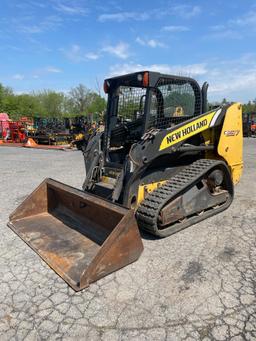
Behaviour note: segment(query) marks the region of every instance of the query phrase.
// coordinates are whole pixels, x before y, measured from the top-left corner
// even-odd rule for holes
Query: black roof
[[[105,87],[107,92],[111,97],[111,94],[115,94],[116,89],[120,86],[136,87],[141,88],[146,87],[153,88],[157,88],[158,86],[171,84],[184,85],[188,84],[192,87],[196,99],[196,103],[200,103],[200,109],[197,113],[202,113],[202,110],[207,112],[207,95],[208,83],[206,82],[202,85],[202,89],[196,80],[192,78],[183,76],[174,75],[166,74],[153,71],[144,70],[136,72],[105,79],[104,89]],[[143,86],[143,75],[148,72],[148,79],[149,81],[147,86]],[[137,76],[141,74],[142,78]]]
[[[198,82],[194,79],[193,78],[174,75],[163,74],[158,72],[152,71],[142,70],[144,71],[140,71],[128,74],[118,76],[109,78],[104,81],[108,82],[109,86],[115,88],[118,86],[123,85],[139,87],[143,86],[143,82],[138,80],[138,75],[142,74],[142,77],[145,72],[148,72],[149,76],[149,87],[155,87],[161,78],[162,79],[170,79],[173,83],[177,82],[177,84],[187,83],[191,84],[194,89],[200,89]]]

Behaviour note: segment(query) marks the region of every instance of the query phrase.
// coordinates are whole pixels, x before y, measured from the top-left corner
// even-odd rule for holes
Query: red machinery
[[[9,122],[10,120],[8,114],[4,113],[0,113],[0,139],[4,139],[4,141],[7,137],[9,129]]]
[[[18,121],[11,121],[9,118],[8,114],[4,113],[0,113],[0,138],[2,142],[9,143],[22,143],[26,142],[27,138],[27,126],[30,122],[26,117],[22,118]]]
[[[10,142],[17,143],[22,143],[26,141],[27,139],[27,133],[25,125],[23,124],[24,123],[19,121],[9,122],[10,132]]]

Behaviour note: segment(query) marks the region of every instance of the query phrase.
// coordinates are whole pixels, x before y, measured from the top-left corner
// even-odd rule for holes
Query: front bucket
[[[143,246],[133,211],[117,205],[95,196],[71,187],[51,179],[45,179],[33,193],[28,196],[16,210],[11,214],[8,226],[24,240],[58,274],[76,291],[83,289],[93,282],[137,260],[143,250]]]

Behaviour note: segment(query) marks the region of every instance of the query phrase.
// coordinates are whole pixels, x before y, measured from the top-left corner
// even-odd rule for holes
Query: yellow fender
[[[239,103],[235,103],[230,106],[227,109],[222,128],[219,140],[217,151],[220,156],[225,159],[230,169],[232,178],[234,184],[238,183],[242,174],[243,166],[243,142],[242,119],[242,105]]]

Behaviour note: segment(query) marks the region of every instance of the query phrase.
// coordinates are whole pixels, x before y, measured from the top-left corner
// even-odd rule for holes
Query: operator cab
[[[113,163],[122,164],[133,143],[138,142],[145,133],[152,129],[166,129],[200,114],[204,111],[203,109],[206,105],[206,96],[207,86],[205,83],[202,89],[194,79],[183,77],[166,75],[155,72],[144,71],[108,79],[104,81],[104,89],[108,96],[108,104],[106,118],[106,126],[104,142],[106,152],[105,154],[107,163]]]

